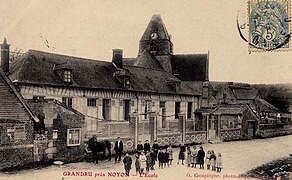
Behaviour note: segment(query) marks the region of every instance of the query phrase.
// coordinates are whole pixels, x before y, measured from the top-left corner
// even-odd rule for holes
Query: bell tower
[[[140,40],[139,46],[139,50],[138,57],[144,50],[148,50],[152,55],[157,56],[172,55],[173,53],[173,45],[171,41],[171,36],[169,35],[160,15],[156,14],[157,15],[153,15],[143,35]]]

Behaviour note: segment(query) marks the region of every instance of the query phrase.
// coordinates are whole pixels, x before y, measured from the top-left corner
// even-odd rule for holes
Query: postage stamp
[[[253,52],[260,51],[282,51],[291,50],[290,37],[291,36],[290,19],[291,9],[290,4],[291,4],[289,0],[249,0],[248,5],[248,11],[249,39],[249,51]]]

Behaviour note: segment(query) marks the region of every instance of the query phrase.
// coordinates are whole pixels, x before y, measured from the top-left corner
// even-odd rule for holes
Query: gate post
[[[153,143],[155,139],[156,141],[157,137],[157,114],[155,112],[151,112],[149,115],[149,128],[150,138],[150,142]]]
[[[133,145],[134,149],[137,145],[138,143],[138,137],[139,121],[139,117],[138,113],[133,113],[131,114],[130,115],[130,121],[129,119],[130,125],[130,133],[132,137],[134,140],[134,147]]]
[[[185,143],[186,141],[186,118],[185,114],[179,114],[178,117],[180,126],[180,130],[182,135],[182,143]]]

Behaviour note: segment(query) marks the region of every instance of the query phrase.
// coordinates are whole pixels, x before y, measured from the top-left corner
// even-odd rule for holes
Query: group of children
[[[160,148],[157,152],[155,149],[152,148],[149,153],[149,151],[138,151],[135,162],[136,174],[142,176],[145,171],[148,172],[151,170],[154,170],[155,162],[158,161],[159,168],[163,169],[165,167],[169,167],[170,164],[171,166],[173,159],[173,150],[170,144],[170,146],[169,146],[164,148]]]
[[[212,171],[216,171],[217,169],[217,172],[221,172],[222,168],[223,168],[223,164],[222,157],[221,153],[218,153],[217,157],[214,151],[215,150],[208,150],[207,153],[206,157],[206,161],[207,169],[209,170],[211,166]]]
[[[188,146],[187,147],[183,144],[180,145],[180,150],[178,158],[178,163],[177,163],[179,166],[179,162],[182,161],[182,165],[184,165],[185,153],[186,155],[186,163],[188,167],[192,167],[196,168],[196,164],[200,166],[200,169],[204,169],[204,165],[206,164],[207,168],[207,170],[210,170],[210,167],[212,171],[222,172],[221,171],[223,167],[222,157],[221,153],[218,153],[218,155],[215,154],[214,150],[208,150],[206,155],[205,157],[205,152],[202,146],[201,146],[198,148],[195,146],[192,147]]]
[[[170,144],[168,147],[164,148],[160,148],[160,149],[157,156],[159,164],[159,168],[163,169],[165,167],[169,167],[169,165],[172,165],[173,157],[173,149]]]
[[[154,167],[157,160],[158,162],[159,170],[172,165],[173,157],[173,149],[171,145],[168,146],[157,148],[151,148],[150,151],[141,150],[137,150],[135,162],[136,174],[137,175],[143,176],[144,172],[148,172],[151,170],[155,170]],[[208,150],[205,157],[205,151],[201,145],[198,151],[195,146],[185,148],[184,144],[183,146],[180,146],[180,150],[178,160],[179,158],[178,165],[180,160],[183,162],[185,158],[185,151],[186,153],[186,163],[188,167],[196,167],[197,164],[199,164],[201,169],[204,169],[204,164],[206,164],[208,170],[220,172],[223,167],[222,157],[220,152],[217,156],[213,150]],[[126,173],[129,174],[130,169],[132,165],[126,166],[124,161]],[[129,169],[127,171],[127,166]]]

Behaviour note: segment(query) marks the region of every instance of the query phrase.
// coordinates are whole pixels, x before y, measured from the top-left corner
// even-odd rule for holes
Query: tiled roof
[[[137,59],[135,63],[134,62],[134,66],[145,67],[145,68],[160,69],[162,70],[163,69],[159,62],[157,60],[153,55],[148,52],[148,50],[144,50]]]
[[[247,108],[248,108],[252,111],[250,107],[248,105],[244,104],[229,104],[227,105],[220,105],[211,113],[218,114],[223,114],[228,115],[239,114],[243,113],[243,111]]]
[[[172,73],[178,73],[178,78],[183,81],[207,81],[208,79],[208,55],[206,54],[188,54],[184,55],[173,55],[171,58]]]
[[[203,107],[198,109],[194,112],[197,113],[210,113],[216,108],[214,107]]]
[[[90,88],[100,89],[127,90],[113,75],[117,70],[115,66],[110,62],[101,61],[68,56],[44,52],[33,50],[29,50],[26,54],[19,59],[13,62],[10,69],[10,77],[14,82],[23,83],[27,83],[39,85],[62,86],[67,87]],[[196,95],[200,95],[202,90],[198,85],[189,85],[182,82],[181,91],[175,92],[167,83],[167,79],[175,78],[172,74],[162,70],[149,68],[128,66],[124,65],[124,69],[131,75],[131,82],[132,88],[129,90],[138,91],[161,93],[183,94]],[[72,84],[65,83],[58,73],[54,69],[56,66],[65,64],[67,69],[72,69],[73,75],[73,80]]]
[[[253,100],[257,97],[259,93],[258,90],[257,90],[253,88],[237,88],[231,87],[232,90],[237,99],[246,100]]]
[[[42,52],[41,51],[29,50],[23,57],[17,60],[11,65],[10,72],[10,76],[11,80],[23,83],[48,84],[46,85],[73,86],[78,87],[97,88],[108,88],[117,89],[123,87],[113,78],[113,74],[115,71],[115,67],[109,62],[92,60],[50,53]],[[67,67],[73,69],[73,83],[69,85],[64,82],[63,80],[54,69],[58,65],[62,64],[67,64],[66,68]]]
[[[29,99],[27,100],[26,101],[28,105],[29,105],[34,113],[35,114],[39,114],[43,109],[43,104],[48,103],[52,103],[56,104],[56,105],[64,108],[79,116],[85,117],[85,115],[78,111],[72,108],[65,105],[59,101],[58,101],[54,99],[45,99],[39,100]]]
[[[260,107],[261,111],[272,112],[279,112],[279,109],[274,106],[268,102],[263,99],[257,98],[256,99],[256,105]]]
[[[32,113],[22,97],[14,87],[12,83],[9,79],[4,73],[2,69],[0,67],[0,123],[3,122],[7,122],[7,120],[10,120],[10,122],[17,122],[15,121],[29,123],[33,121],[37,122],[38,120]]]
[[[153,15],[147,27],[144,32],[142,37],[141,37],[140,41],[147,40],[149,40],[150,35],[154,32],[157,32],[159,38],[162,39],[166,39],[170,40],[170,37],[160,15],[158,14],[154,15]]]
[[[123,58],[123,65],[134,66],[135,61],[136,63],[136,58]]]

